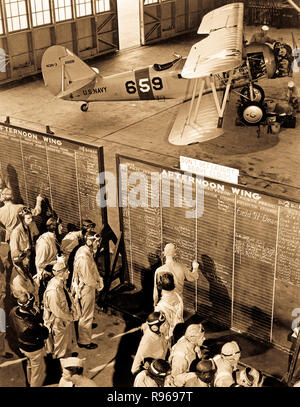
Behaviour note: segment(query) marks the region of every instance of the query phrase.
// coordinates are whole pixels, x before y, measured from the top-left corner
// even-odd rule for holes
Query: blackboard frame
[[[98,165],[97,166],[98,175],[105,172],[104,159],[104,150],[103,146],[97,146],[79,141],[55,135],[55,134],[45,132],[45,133],[38,130],[26,128],[21,126],[1,121],[0,124],[0,138],[13,132],[16,137],[18,134],[21,140],[21,136],[25,141],[27,137],[28,140],[33,139],[39,141],[51,140],[54,145],[76,146],[76,149],[82,148],[93,149],[96,153]],[[96,221],[97,224],[101,224],[107,228],[108,224],[107,206],[103,205],[98,205],[101,218],[98,222]],[[105,269],[110,271],[110,264],[109,241],[104,239],[103,246]],[[104,180],[104,184],[101,186],[104,197],[106,193],[106,185]],[[99,189],[100,191],[100,184]]]
[[[124,223],[122,207],[119,205],[122,198],[122,189],[120,183],[120,163],[125,164],[128,159],[132,164],[136,163],[150,167],[159,169],[161,171],[170,171],[183,174],[187,174],[195,177],[195,175],[182,170],[175,166],[174,167],[147,161],[142,159],[121,154],[116,154],[116,163],[118,182],[119,189],[118,200],[119,206],[120,228],[124,235]],[[280,208],[285,206],[292,211],[296,208],[298,213],[300,208],[300,200],[294,199],[289,199],[285,196],[263,191],[241,184],[233,184],[223,181],[219,181],[204,177],[205,180],[217,183],[228,185],[228,187],[239,188],[254,193],[258,193],[264,197],[268,198],[272,201],[277,200],[277,205],[278,213],[280,213]],[[275,325],[274,307],[278,305],[274,304],[276,300],[275,293],[277,289],[282,293],[281,280],[277,278],[277,271],[275,265],[274,274],[274,285],[272,311],[272,323],[270,335],[270,338],[274,338],[273,328]],[[272,344],[277,347],[286,350],[289,348],[289,343],[285,341],[284,345],[273,340],[272,339]],[[298,292],[300,289],[298,285],[292,287]],[[286,330],[288,331],[290,327],[286,326]],[[265,341],[270,343],[268,340]],[[282,335],[281,331],[280,335]],[[276,261],[277,263],[277,256]]]

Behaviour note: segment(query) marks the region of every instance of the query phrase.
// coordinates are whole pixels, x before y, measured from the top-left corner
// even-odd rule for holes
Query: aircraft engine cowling
[[[250,63],[252,76],[262,77],[259,71],[265,71],[265,75],[269,78],[273,78],[276,71],[276,63],[275,56],[273,50],[270,46],[266,44],[256,43],[251,43],[245,46],[245,52],[248,58]],[[252,79],[256,79],[255,77]]]

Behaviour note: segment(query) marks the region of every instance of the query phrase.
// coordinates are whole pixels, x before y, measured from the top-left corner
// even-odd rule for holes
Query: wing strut
[[[187,124],[191,125],[191,124],[196,122],[197,116],[199,109],[200,103],[204,88],[205,82],[203,78],[199,79],[198,77],[195,81],[193,91],[192,98],[187,119]],[[198,98],[194,114],[192,116],[195,99],[197,92],[198,94]],[[200,87],[198,93],[197,90],[198,84],[200,81]],[[192,119],[193,116],[193,121]]]
[[[217,128],[222,128],[224,113],[226,106],[231,85],[232,81],[233,70],[232,69],[229,73],[228,79],[225,90],[224,95],[222,102],[222,106],[219,100],[217,94],[215,83],[213,74],[210,77],[210,83],[213,94],[214,99],[219,116],[218,124]]]

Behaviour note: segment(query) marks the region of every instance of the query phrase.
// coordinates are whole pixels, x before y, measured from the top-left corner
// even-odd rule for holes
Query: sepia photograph
[[[111,402],[132,405],[181,403],[200,403],[204,389],[241,387],[226,394],[253,388],[300,388],[300,0],[0,0],[0,389],[13,393],[38,388],[50,396],[59,391],[50,389],[76,387],[96,389],[74,393],[74,397],[84,395],[84,404],[92,393],[107,407]]]

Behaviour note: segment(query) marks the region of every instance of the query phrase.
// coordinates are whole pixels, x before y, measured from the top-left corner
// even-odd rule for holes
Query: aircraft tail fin
[[[65,47],[60,45],[55,45],[48,48],[45,52],[42,58],[42,73],[45,85],[54,95],[61,98],[85,86],[91,82],[96,78],[97,73],[78,57]]]

